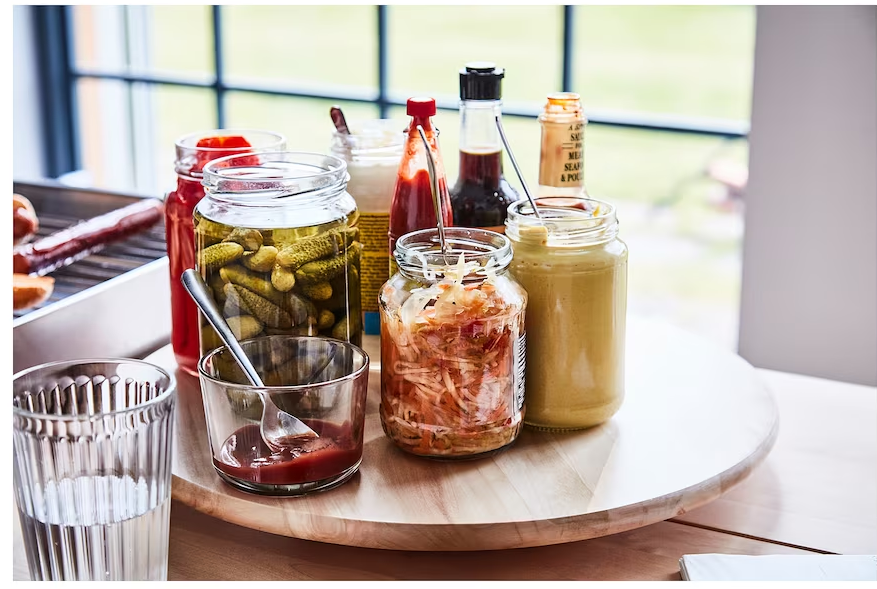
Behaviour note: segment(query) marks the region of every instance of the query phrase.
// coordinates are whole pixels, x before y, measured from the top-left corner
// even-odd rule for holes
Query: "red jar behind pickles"
[[[202,169],[211,160],[228,155],[251,151],[280,150],[285,148],[286,140],[282,135],[263,131],[237,130],[213,130],[186,135],[176,142],[176,156],[177,188],[166,196],[165,206],[167,245],[169,260],[172,315],[172,345],[178,366],[196,376],[199,356],[199,325],[197,308],[179,280],[184,270],[195,267],[195,249],[193,219],[194,208],[205,194],[201,183]]]
[[[437,221],[432,197],[426,152],[422,139],[417,129],[418,124],[422,126],[432,151],[443,212],[443,219],[446,227],[451,226],[453,221],[450,199],[438,140],[439,130],[433,126],[431,117],[436,114],[436,104],[434,98],[414,97],[407,100],[407,114],[412,117],[407,130],[408,136],[399,169],[390,210],[389,231],[390,274],[395,273],[396,267],[393,255],[396,240],[403,235],[413,231],[435,227]]]
[[[509,239],[497,233],[479,229],[448,228],[445,233],[450,247],[446,263],[438,246],[436,228],[407,234],[399,239],[394,253],[400,270],[383,287],[380,297],[382,329],[381,395],[380,416],[384,432],[399,448],[416,455],[438,458],[459,459],[486,455],[510,445],[521,432],[524,407],[524,323],[527,294],[507,271],[512,255]]]

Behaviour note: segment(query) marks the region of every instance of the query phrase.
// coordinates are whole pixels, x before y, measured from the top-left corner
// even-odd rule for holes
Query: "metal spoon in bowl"
[[[193,268],[184,272],[181,279],[184,286],[198,307],[214,328],[252,385],[261,389],[265,386],[255,368],[247,357],[210,294],[201,276]],[[276,452],[282,450],[286,439],[296,437],[319,437],[317,433],[297,418],[279,408],[271,399],[269,394],[263,390],[257,390],[263,405],[263,411],[260,423],[260,431],[262,439],[271,450]],[[326,368],[324,366],[317,374]]]

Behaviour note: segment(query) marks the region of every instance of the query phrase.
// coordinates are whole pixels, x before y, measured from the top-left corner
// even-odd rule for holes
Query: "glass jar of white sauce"
[[[376,119],[349,122],[349,134],[333,132],[332,154],[346,161],[350,178],[346,189],[356,202],[360,216],[358,225],[364,247],[361,263],[361,292],[364,332],[370,335],[380,335],[380,319],[378,309],[378,295],[381,287],[389,278],[389,255],[388,246],[389,214],[397,173],[405,143],[404,122],[390,119]]]

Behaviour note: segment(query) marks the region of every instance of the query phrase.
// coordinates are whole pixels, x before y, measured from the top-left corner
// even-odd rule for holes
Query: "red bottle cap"
[[[408,99],[407,104],[407,113],[409,116],[420,117],[430,117],[436,115],[436,103],[434,98],[426,97],[413,97]]]

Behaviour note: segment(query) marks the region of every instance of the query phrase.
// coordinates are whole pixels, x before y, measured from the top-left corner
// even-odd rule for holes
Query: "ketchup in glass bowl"
[[[278,407],[298,418],[317,433],[317,437],[299,437],[282,439],[282,448],[272,449],[263,440],[260,431],[262,404],[257,388],[251,386],[225,346],[212,350],[202,358],[198,365],[214,469],[223,480],[240,490],[267,495],[298,495],[331,488],[349,479],[359,468],[362,457],[369,360],[367,354],[355,344],[317,336],[271,335],[243,341],[241,346],[266,385],[264,390]]]

